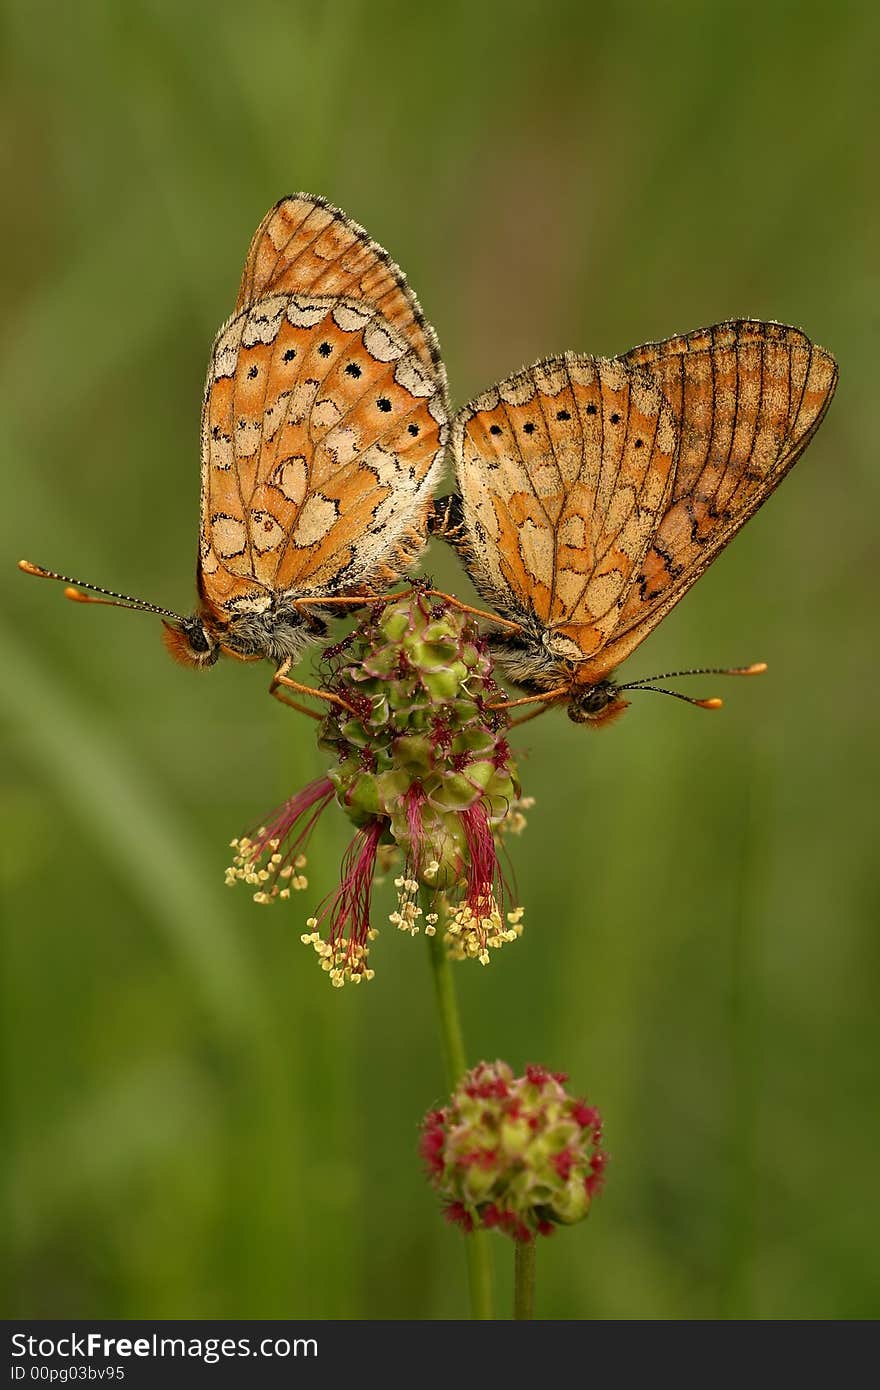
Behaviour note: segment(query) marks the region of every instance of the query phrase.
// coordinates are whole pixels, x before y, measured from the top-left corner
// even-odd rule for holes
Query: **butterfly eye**
[[[582,707],[585,713],[596,714],[601,712],[614,696],[614,688],[606,681],[590,689],[582,701]]]
[[[169,623],[163,619],[163,642],[173,659],[184,665],[199,668],[203,668],[215,664],[221,650],[198,614],[175,623]]]
[[[620,700],[618,687],[609,681],[602,681],[579,692],[572,699],[568,707],[568,713],[571,720],[577,723],[599,723],[621,712],[628,702]]]
[[[187,636],[193,651],[199,654],[204,654],[212,651],[212,644],[208,634],[201,622],[191,620],[184,624],[183,629]]]

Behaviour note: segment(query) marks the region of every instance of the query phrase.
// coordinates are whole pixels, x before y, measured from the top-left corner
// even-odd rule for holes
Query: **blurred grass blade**
[[[89,711],[57,693],[50,669],[35,662],[6,624],[0,623],[0,697],[15,738],[55,788],[77,826],[89,826],[109,859],[125,870],[145,909],[192,972],[199,991],[226,1025],[243,1026],[254,1007],[257,986],[235,937],[233,923],[220,904],[223,893],[214,887],[199,844],[189,838],[186,825],[162,799],[146,768],[135,761]],[[58,814],[58,835],[64,835],[64,815]]]

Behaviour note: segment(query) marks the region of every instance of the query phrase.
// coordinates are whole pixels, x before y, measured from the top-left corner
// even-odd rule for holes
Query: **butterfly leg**
[[[430,537],[440,537],[461,554],[467,545],[467,535],[464,519],[462,500],[459,494],[454,493],[434,501],[428,517],[427,528]]]
[[[430,537],[439,537],[451,545],[468,570],[472,556],[471,546],[465,524],[461,495],[454,493],[434,501],[428,517],[427,531]],[[516,632],[522,631],[520,624],[501,617],[497,614],[465,604],[453,596],[433,588],[427,588],[425,593],[442,599],[460,611]]]
[[[277,687],[273,685],[270,688],[270,694],[281,703],[300,712],[315,720],[320,721],[323,716],[302,703],[291,698],[285,694]]]
[[[292,606],[307,609],[314,607],[338,607],[345,608],[368,607],[375,604],[386,603],[407,597],[414,591],[410,589],[390,593],[348,596],[325,596],[312,597],[308,599],[294,600]]]
[[[291,663],[290,658],[286,658],[276,670],[270,684],[270,694],[286,703],[294,703],[278,693],[278,687],[282,686],[302,694],[306,694],[329,703],[338,705],[357,718],[357,711],[341,697],[331,692],[319,690],[294,680],[287,675]]]
[[[489,704],[486,708],[493,709],[510,709],[529,704],[543,703],[546,707],[569,695],[569,687],[561,686],[552,690],[535,695],[523,697],[510,701],[502,701]]]
[[[427,596],[437,597],[459,611],[514,631],[518,633],[522,632],[522,626],[514,621],[506,619],[495,613],[465,604],[454,596],[434,588],[427,588],[421,591]]]
[[[465,604],[454,596],[432,587],[415,586],[407,590],[403,590],[384,594],[357,596],[315,597],[304,600],[294,600],[294,606],[306,608],[315,606],[328,607],[368,607],[374,604],[385,603],[407,598],[417,593],[430,597],[437,597],[462,612],[518,632],[522,630],[520,624],[504,618],[494,613]]]
[[[538,709],[520,717],[510,721],[511,728],[520,726],[548,712],[553,706],[545,701]]]
[[[313,596],[307,599],[293,600],[293,606],[298,608],[331,607],[350,608],[365,607],[404,599],[416,594],[421,594],[427,597],[437,597],[461,612],[471,615],[513,631],[522,632],[521,625],[490,611],[481,609],[465,604],[454,596],[432,587],[416,584],[410,589],[381,594],[346,596]]]

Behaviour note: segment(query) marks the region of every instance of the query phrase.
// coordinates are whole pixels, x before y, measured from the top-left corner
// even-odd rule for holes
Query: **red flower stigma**
[[[233,841],[231,846],[236,852],[231,866],[227,871],[227,885],[242,881],[256,888],[255,900],[262,903],[272,902],[278,896],[289,897],[291,886],[296,889],[307,886],[307,881],[300,872],[305,863],[303,851],[319,818],[334,795],[334,786],[328,778],[320,778],[310,784],[271,813],[266,823]]]
[[[498,875],[498,866],[495,840],[489,826],[486,810],[480,799],[459,813],[464,831],[468,850],[467,883],[465,902],[475,918],[480,919],[486,916],[491,902],[494,884]]]
[[[601,1191],[604,1181],[604,1171],[608,1162],[608,1154],[602,1151],[596,1151],[590,1161],[591,1172],[585,1179],[585,1189],[588,1196],[592,1198],[597,1192]]]
[[[334,787],[328,778],[322,777],[309,784],[271,813],[267,825],[248,833],[253,858],[258,859],[269,846],[270,841],[276,840],[284,858],[279,869],[292,859],[305,845],[316,822],[334,794]],[[292,843],[288,840],[302,817],[314,807],[318,807]]]
[[[457,1201],[448,1204],[444,1210],[445,1219],[452,1225],[456,1225],[466,1233],[471,1233],[474,1225],[472,1217],[463,1204]]]
[[[444,1163],[442,1155],[445,1141],[442,1126],[433,1129],[425,1128],[420,1141],[419,1152],[430,1174],[437,1175],[443,1173]]]
[[[572,1112],[573,1117],[582,1129],[601,1127],[601,1119],[598,1111],[595,1107],[588,1105],[585,1101],[579,1100],[574,1106]]]
[[[422,808],[427,798],[421,783],[414,782],[407,791],[405,797],[405,808],[410,841],[410,859],[413,875],[417,875],[423,865],[424,857],[423,849],[425,840],[422,813]]]
[[[508,743],[505,739],[501,738],[497,741],[492,757],[493,765],[498,769],[507,762],[510,756],[510,747]]]
[[[384,831],[383,822],[374,820],[357,832],[344,855],[341,871],[341,882],[318,916],[319,924],[329,917],[330,925],[327,939],[334,948],[347,937],[348,941],[347,956],[351,957],[356,947],[365,948],[370,930],[371,897],[378,847]]]
[[[448,753],[451,747],[452,737],[451,729],[447,721],[438,716],[432,722],[431,739],[432,745],[438,753]]]
[[[554,1167],[562,1180],[567,1181],[577,1157],[570,1149],[563,1149],[551,1158]]]
[[[459,1166],[463,1168],[475,1167],[485,1170],[491,1169],[497,1160],[497,1149],[475,1149],[461,1155],[458,1160]]]

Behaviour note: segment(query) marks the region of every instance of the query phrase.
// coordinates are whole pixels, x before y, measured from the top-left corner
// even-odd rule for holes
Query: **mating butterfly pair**
[[[515,703],[565,703],[577,722],[603,722],[625,707],[622,690],[610,677],[780,482],[817,429],[837,383],[834,359],[794,328],[754,321],[732,322],[634,350],[614,361],[568,353],[516,374],[472,401],[449,425],[445,375],[435,337],[401,271],[361,228],[320,198],[298,195],[281,201],[262,222],[250,246],[234,315],[215,339],[203,406],[200,548],[197,577],[201,608],[190,618],[90,585],[98,599],[68,588],[69,597],[145,609],[164,617],[168,649],[187,665],[210,666],[221,652],[243,660],[270,658],[277,666],[272,685],[309,691],[286,674],[308,643],[327,633],[326,615],[371,595],[407,571],[433,532],[453,543],[478,590],[495,608],[493,654],[525,696]],[[434,505],[431,501],[449,445],[460,492]],[[76,582],[22,561],[23,570]]]

